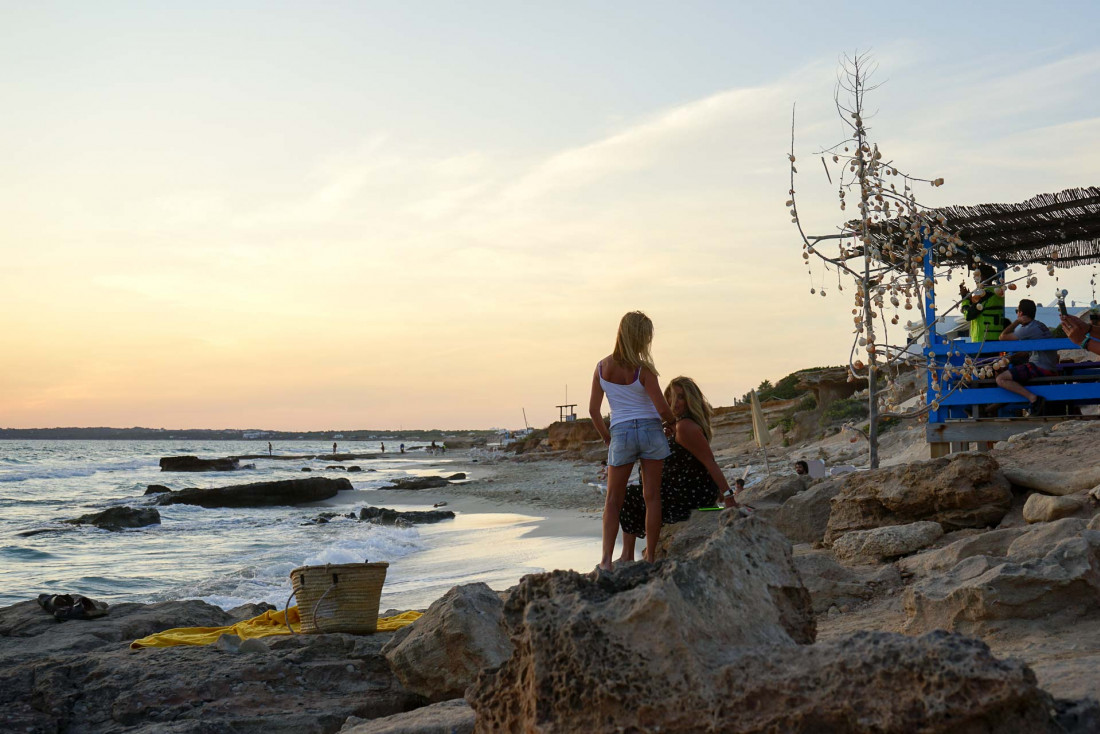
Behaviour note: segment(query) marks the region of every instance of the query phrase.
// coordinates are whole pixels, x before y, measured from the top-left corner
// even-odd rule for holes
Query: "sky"
[[[839,58],[859,50],[873,53],[881,86],[867,97],[872,137],[903,171],[947,182],[917,193],[926,206],[1016,201],[1065,188],[1100,185],[1100,8],[1096,2],[883,4],[760,2],[195,2],[0,2],[0,427],[121,426],[298,429],[523,427],[547,425],[567,401],[585,416],[594,364],[610,351],[621,314],[643,309],[655,322],[653,353],[663,381],[680,374],[694,377],[714,405],[728,405],[758,383],[807,367],[846,363],[851,342],[851,290],[835,292],[836,276],[807,270],[786,208],[793,106],[796,152],[804,161],[796,184],[803,223],[809,232],[831,233],[845,218],[813,154],[845,137],[832,102]],[[1091,301],[1090,267],[1057,273],[1071,300]],[[1049,303],[1055,285],[1044,273],[1031,297]]]

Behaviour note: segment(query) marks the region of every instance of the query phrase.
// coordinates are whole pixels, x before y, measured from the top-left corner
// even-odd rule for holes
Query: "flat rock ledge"
[[[406,526],[416,524],[428,524],[440,522],[445,520],[454,519],[455,513],[449,510],[399,511],[388,508],[371,507],[362,508],[358,516],[358,520],[380,525]]]
[[[161,472],[194,472],[217,471],[232,471],[241,468],[238,459],[233,457],[210,459],[204,459],[193,456],[162,457],[159,463]]]
[[[93,620],[73,620],[60,625],[32,600],[0,609],[0,717],[5,732],[159,733],[328,734],[338,731],[348,718],[373,719],[408,711],[424,704],[424,699],[407,691],[394,676],[380,650],[393,633],[360,636],[343,634],[303,635],[245,640],[227,636],[216,646],[128,649],[130,641],[166,629],[184,626],[225,626],[262,612],[252,605],[230,613],[196,600],[148,604],[114,603],[108,616]]]
[[[206,489],[194,488],[159,494],[156,500],[157,505],[187,504],[201,506],[205,508],[283,506],[313,503],[332,498],[341,490],[352,490],[353,486],[348,478],[331,478],[318,477],[312,478],[262,482]]]

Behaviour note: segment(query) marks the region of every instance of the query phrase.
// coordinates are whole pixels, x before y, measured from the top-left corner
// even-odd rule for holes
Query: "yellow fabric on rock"
[[[149,647],[168,647],[182,645],[207,645],[216,642],[222,635],[231,634],[243,639],[292,634],[286,625],[287,617],[295,632],[300,632],[300,619],[297,606],[289,608],[287,612],[272,610],[254,618],[223,627],[206,627],[176,628],[153,634],[130,643],[130,649],[139,649]],[[389,617],[379,617],[376,631],[393,631],[408,625],[420,618],[422,612],[410,611]]]

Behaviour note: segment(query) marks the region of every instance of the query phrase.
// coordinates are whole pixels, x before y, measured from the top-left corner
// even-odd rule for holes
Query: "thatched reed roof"
[[[1100,262],[1100,187],[1066,189],[1056,193],[1038,195],[1021,203],[942,207],[933,211],[932,216],[941,215],[945,218],[944,229],[957,234],[971,253],[984,259],[1000,261],[1010,265],[1033,263],[1052,264],[1064,267]],[[939,261],[943,264],[962,265],[971,263],[972,258],[962,253]]]

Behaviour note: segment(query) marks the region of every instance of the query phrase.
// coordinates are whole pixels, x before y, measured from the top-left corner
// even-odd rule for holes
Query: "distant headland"
[[[251,440],[276,441],[282,440],[369,441],[389,440],[398,441],[440,441],[460,439],[464,442],[476,443],[497,438],[500,432],[494,429],[486,430],[337,430],[315,431],[276,431],[256,429],[174,429],[135,427],[127,428],[96,427],[57,427],[53,428],[0,428],[0,439],[77,440],[220,440],[232,441]]]

